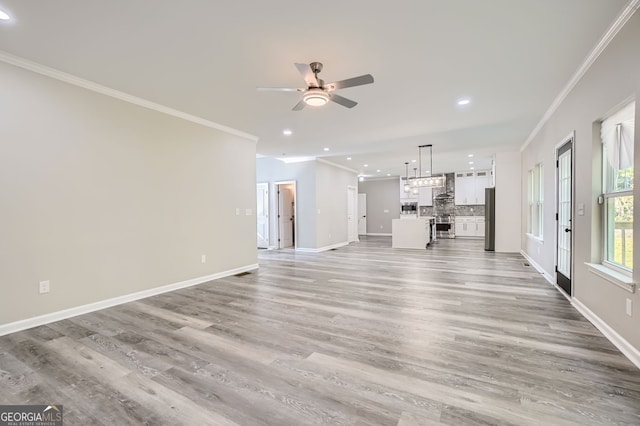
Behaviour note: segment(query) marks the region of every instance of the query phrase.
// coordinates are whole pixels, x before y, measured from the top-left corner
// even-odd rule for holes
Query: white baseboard
[[[533,267],[541,273],[550,284],[557,288],[560,292],[572,305],[580,314],[590,322],[615,346],[635,365],[640,369],[640,351],[634,347],[626,340],[621,336],[612,328],[575,297],[569,297],[554,281],[553,277],[541,267],[522,250],[521,253]]]
[[[545,270],[530,257],[527,253],[522,250],[521,249],[520,253],[528,262],[532,266],[539,272],[540,272],[547,281],[551,284],[557,287],[557,284],[553,281],[555,281],[552,275],[550,274]]]
[[[332,245],[319,248],[296,248],[295,251],[298,252],[317,253],[337,248],[345,246],[349,244],[348,242],[341,242],[343,243],[339,243]]]
[[[233,269],[176,283],[137,292],[67,309],[35,317],[0,325],[0,336],[47,324],[69,318],[103,309],[160,294],[196,285],[248,271],[258,269],[258,263]]]
[[[637,367],[640,369],[640,351],[632,345],[586,306],[574,297],[572,300],[572,305],[588,320],[612,343]]]
[[[390,233],[367,233],[366,236],[392,236],[392,234]]]

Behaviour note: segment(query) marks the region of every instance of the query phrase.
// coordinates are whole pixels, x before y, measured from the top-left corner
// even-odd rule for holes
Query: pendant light
[[[419,145],[419,167],[421,171],[420,176],[418,176],[414,168],[414,177],[410,178],[407,177],[407,184],[405,184],[405,192],[408,192],[406,188],[408,187],[416,189],[420,187],[428,187],[433,188],[440,187],[444,187],[446,183],[446,177],[443,175],[432,175],[433,165],[432,145]],[[423,148],[430,148],[430,167],[429,176],[422,176],[422,168],[421,161]],[[417,195],[417,192],[413,193]]]
[[[404,191],[405,193],[409,193],[411,188],[410,187],[409,183],[408,170],[408,162],[405,162],[405,178]]]

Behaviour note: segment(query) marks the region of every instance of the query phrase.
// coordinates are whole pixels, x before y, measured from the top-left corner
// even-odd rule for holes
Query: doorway
[[[257,229],[257,248],[269,248],[269,193],[268,189],[269,185],[268,183],[257,183],[257,205],[256,209]]]
[[[358,201],[357,205],[358,211],[358,235],[367,235],[367,219],[366,212],[367,210],[366,193],[358,193]]]
[[[295,201],[296,197],[295,183],[286,182],[288,183],[276,183],[277,199],[277,248],[286,248],[295,247],[296,241],[295,225],[296,217]]]
[[[353,242],[358,241],[356,225],[356,208],[358,200],[357,188],[353,186],[347,186],[347,198],[348,196],[347,205],[347,221],[348,241],[349,243]]]
[[[573,164],[573,134],[566,139],[562,143],[556,150],[556,269],[556,283],[568,296],[572,296],[572,249],[573,245],[572,230],[573,208],[573,172],[572,168]]]

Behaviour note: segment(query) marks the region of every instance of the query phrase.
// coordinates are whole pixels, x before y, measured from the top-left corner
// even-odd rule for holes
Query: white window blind
[[[605,148],[607,161],[614,170],[626,169],[633,166],[634,150],[634,133],[635,103],[631,103],[602,122],[601,127],[601,137]]]

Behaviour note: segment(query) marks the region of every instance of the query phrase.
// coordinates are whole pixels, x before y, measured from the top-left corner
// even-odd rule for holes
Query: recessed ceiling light
[[[415,163],[418,161],[414,159],[410,162]]]
[[[468,105],[470,103],[470,99],[465,99],[467,98],[458,100],[457,104],[461,106]]]
[[[389,173],[386,175],[389,177],[392,175]]]
[[[11,19],[9,15],[5,12],[2,10],[0,10],[0,20],[9,20]]]
[[[292,130],[288,129],[284,129],[282,133],[287,136],[292,135]]]
[[[352,157],[347,157],[348,162],[349,161],[352,160]]]
[[[469,159],[470,158],[474,157],[474,154],[468,154]]]
[[[322,149],[325,151],[330,151],[330,148],[326,147]]]
[[[475,168],[474,167],[470,167],[470,170],[474,170]]]
[[[368,167],[368,164],[364,164],[364,167]]]
[[[469,161],[470,166],[471,165],[474,164],[474,161]]]

